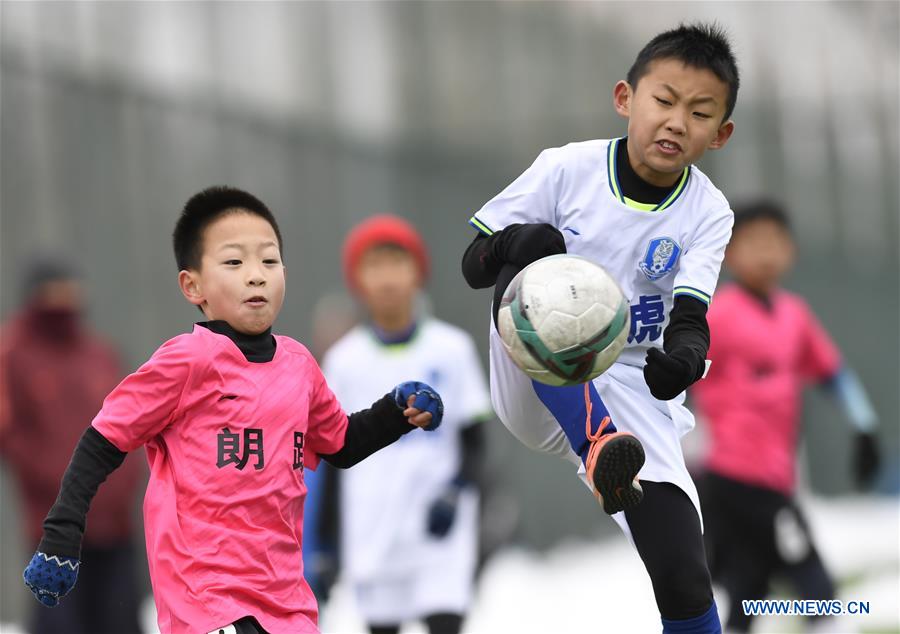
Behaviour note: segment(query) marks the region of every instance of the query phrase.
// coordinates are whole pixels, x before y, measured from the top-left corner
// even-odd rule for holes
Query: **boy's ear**
[[[720,149],[724,147],[733,133],[734,129],[734,122],[730,120],[722,124],[719,128],[715,137],[708,147],[708,149]]]
[[[178,280],[180,289],[185,298],[191,303],[198,306],[205,301],[199,284],[199,280],[196,272],[189,270],[181,270],[178,276]]]
[[[615,85],[613,93],[615,110],[619,115],[628,118],[630,115],[630,107],[633,94],[632,87],[625,80],[620,80]]]

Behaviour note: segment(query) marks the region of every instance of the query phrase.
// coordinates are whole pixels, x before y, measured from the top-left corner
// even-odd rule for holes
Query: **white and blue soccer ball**
[[[617,282],[600,266],[580,256],[561,254],[547,257],[528,265],[510,283],[503,296],[498,313],[498,329],[505,348],[514,363],[531,378],[542,383],[558,386],[582,384],[603,373],[614,363],[625,346],[630,326],[630,308]]]

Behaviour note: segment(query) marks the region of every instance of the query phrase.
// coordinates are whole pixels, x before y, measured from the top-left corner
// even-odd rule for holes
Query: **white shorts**
[[[419,555],[416,563],[402,570],[393,569],[387,564],[378,578],[370,580],[350,580],[360,614],[368,624],[383,625],[400,624],[440,613],[466,614],[473,598],[475,569],[477,561],[477,537],[478,497],[473,491],[464,491],[460,496],[455,519],[449,533],[442,538],[430,537],[424,538],[427,544],[417,546],[412,550]]]
[[[646,460],[638,475],[641,480],[673,483],[688,494],[702,520],[696,487],[685,466],[680,438],[694,427],[694,416],[683,404],[683,394],[670,401],[660,401],[651,396],[640,367],[616,363],[603,374],[592,381],[616,428],[634,434],[643,444]],[[513,435],[529,448],[561,457],[575,465],[582,480],[590,488],[581,459],[572,448],[561,426],[536,394],[531,379],[515,365],[509,357],[493,324],[490,330],[490,389],[493,408],[500,419]],[[612,516],[631,541],[631,534],[624,515],[622,511]]]

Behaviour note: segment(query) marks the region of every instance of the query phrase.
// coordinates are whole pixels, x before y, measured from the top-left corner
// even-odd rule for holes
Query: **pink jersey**
[[[696,384],[691,392],[707,422],[711,440],[706,464],[710,471],[746,483],[791,494],[795,485],[795,456],[800,414],[802,388],[806,382],[824,380],[833,376],[839,369],[841,362],[838,350],[802,298],[784,291],[774,292],[770,309],[742,288],[732,284],[719,291],[708,312],[711,335],[710,359],[712,363],[707,377]]]
[[[271,634],[317,632],[317,603],[303,576],[301,552],[304,498],[306,494],[302,467],[316,468],[320,454],[337,452],[343,445],[348,419],[327,385],[318,366],[305,347],[288,337],[276,336],[276,356],[268,363],[249,363],[230,338],[196,325],[192,333],[178,336],[162,345],[147,363],[127,378],[109,395],[92,425],[121,451],[131,451],[145,444],[151,472],[144,503],[144,520],[150,573],[162,632],[207,632],[250,614]]]

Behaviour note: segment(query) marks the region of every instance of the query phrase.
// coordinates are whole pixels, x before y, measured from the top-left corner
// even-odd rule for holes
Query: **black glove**
[[[702,377],[705,366],[705,359],[699,359],[697,354],[694,350],[684,347],[678,347],[667,353],[657,348],[650,348],[646,356],[646,364],[643,369],[644,377],[652,395],[657,399],[663,401],[673,399],[689,386]]]
[[[558,229],[547,223],[539,224],[511,224],[498,233],[492,245],[492,255],[499,261],[522,268],[546,256],[566,253],[566,247],[564,237]]]
[[[459,499],[460,490],[458,486],[454,484],[447,488],[445,492],[431,504],[428,513],[427,527],[430,534],[435,537],[442,538],[446,536],[450,530],[455,519],[456,511]]]
[[[871,485],[879,469],[880,460],[875,435],[869,432],[858,432],[855,437],[854,446],[853,468],[855,473],[857,486],[862,489]]]

